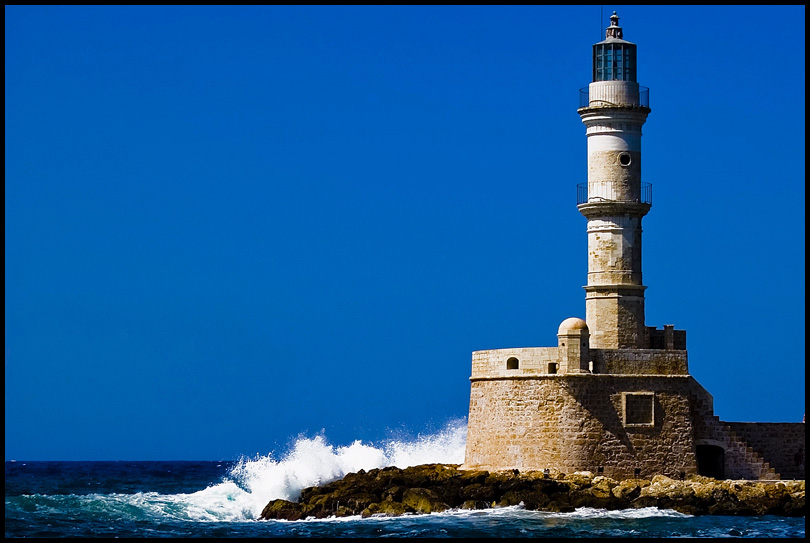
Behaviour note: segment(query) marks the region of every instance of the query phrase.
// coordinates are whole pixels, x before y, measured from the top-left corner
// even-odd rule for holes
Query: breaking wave
[[[277,458],[273,454],[239,459],[219,482],[193,493],[164,494],[156,492],[44,495],[36,494],[6,498],[6,509],[25,511],[37,510],[57,515],[71,515],[78,511],[90,516],[121,520],[137,520],[156,519],[190,521],[244,521],[257,519],[268,502],[274,499],[296,500],[304,488],[324,484],[342,478],[348,473],[390,466],[405,467],[430,463],[459,464],[463,462],[466,439],[466,419],[449,421],[440,431],[410,439],[390,439],[378,444],[367,443],[357,440],[346,446],[332,445],[323,433],[314,437],[299,436],[286,452]]]
[[[289,451],[278,460],[271,455],[249,459],[243,458],[233,467],[229,475],[232,480],[222,484],[227,485],[233,484],[244,490],[245,507],[252,512],[252,518],[257,518],[262,509],[270,500],[277,499],[296,500],[304,488],[321,485],[342,478],[349,473],[391,466],[402,468],[429,463],[463,464],[466,441],[466,419],[457,419],[449,422],[439,431],[433,434],[419,435],[413,440],[403,440],[391,439],[376,445],[357,440],[347,446],[333,446],[323,434],[313,437],[299,437]]]

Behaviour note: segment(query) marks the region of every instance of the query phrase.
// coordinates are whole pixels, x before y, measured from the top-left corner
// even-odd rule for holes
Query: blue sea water
[[[352,471],[395,465],[402,467],[432,462],[460,463],[464,440],[463,425],[454,425],[433,436],[422,437],[413,442],[391,441],[379,447],[357,442],[345,447],[330,446],[324,437],[302,438],[278,460],[273,455],[229,461],[97,461],[91,462],[5,461],[5,538],[34,537],[158,537],[181,538],[204,537],[411,537],[434,538],[490,537],[674,537],[805,538],[805,518],[693,516],[652,508],[618,511],[580,509],[571,513],[550,513],[525,510],[517,506],[478,511],[458,510],[428,515],[289,521],[257,520],[262,508],[273,498],[295,499],[302,488],[334,480]]]

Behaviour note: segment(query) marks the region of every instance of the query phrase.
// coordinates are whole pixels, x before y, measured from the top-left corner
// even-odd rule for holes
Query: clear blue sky
[[[643,180],[653,184],[653,207],[643,221],[647,325],[686,329],[691,373],[714,395],[716,415],[727,421],[801,422],[805,404],[805,6],[603,6],[589,6],[220,7],[5,6],[5,248],[5,458],[23,460],[231,459],[276,451],[300,434],[324,433],[334,445],[430,431],[468,412],[471,352],[483,349],[556,345],[556,331],[563,318],[585,315],[586,222],[576,209],[576,185],[586,180],[586,135],[577,112],[579,90],[591,80],[591,45],[603,38],[611,11],[617,10],[626,39],[638,44],[638,81],[650,89],[651,112],[642,138]]]

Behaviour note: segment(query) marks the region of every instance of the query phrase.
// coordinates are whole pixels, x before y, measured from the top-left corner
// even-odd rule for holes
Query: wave
[[[574,518],[578,517],[591,518],[635,519],[664,517],[671,518],[688,518],[693,516],[668,509],[661,509],[654,507],[648,507],[632,509],[609,510],[584,507],[568,513],[561,513],[545,512],[544,514],[550,517],[559,516],[564,516],[567,518]]]
[[[273,499],[296,500],[304,488],[324,484],[342,478],[348,473],[390,466],[402,468],[429,463],[459,464],[463,462],[466,442],[466,419],[453,419],[437,432],[418,436],[412,439],[388,439],[377,445],[357,440],[346,446],[331,445],[323,433],[314,437],[298,436],[288,451],[276,459],[273,454],[239,459],[221,481],[196,492],[181,494],[163,494],[152,492],[69,495],[28,495],[6,498],[6,508],[18,511],[34,511],[56,515],[76,513],[93,517],[115,520],[245,521],[257,519],[265,506]]]
[[[467,426],[465,419],[455,419],[450,421],[439,431],[433,434],[419,435],[413,440],[388,439],[378,446],[362,443],[359,439],[347,446],[332,446],[323,434],[310,438],[300,436],[289,451],[279,461],[271,455],[249,459],[242,458],[231,470],[229,477],[245,491],[243,499],[253,518],[257,518],[265,505],[270,501],[276,499],[296,500],[304,488],[321,485],[342,478],[348,473],[392,466],[401,468],[430,463],[461,464],[464,459]]]
[[[667,509],[660,509],[653,507],[630,509],[611,510],[583,507],[570,512],[555,512],[528,510],[522,505],[494,507],[487,509],[465,509],[455,508],[430,514],[435,519],[446,518],[467,519],[477,517],[487,517],[494,522],[502,519],[506,520],[531,519],[597,520],[602,519],[624,520],[643,519],[668,518],[680,519],[685,518],[690,518],[694,516]],[[309,517],[297,522],[308,523],[339,523],[354,522],[364,519],[359,515],[351,515],[342,517],[331,517],[321,518]],[[409,513],[398,517],[376,516],[370,517],[378,521],[396,522],[415,518],[415,514]]]

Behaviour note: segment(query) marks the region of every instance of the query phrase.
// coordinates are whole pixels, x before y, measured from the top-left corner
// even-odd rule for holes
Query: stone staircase
[[[731,427],[714,415],[712,401],[693,395],[693,414],[695,422],[696,439],[710,440],[721,444],[725,450],[726,479],[762,480],[778,480],[782,478],[762,456],[750,447],[745,440],[737,435]]]

